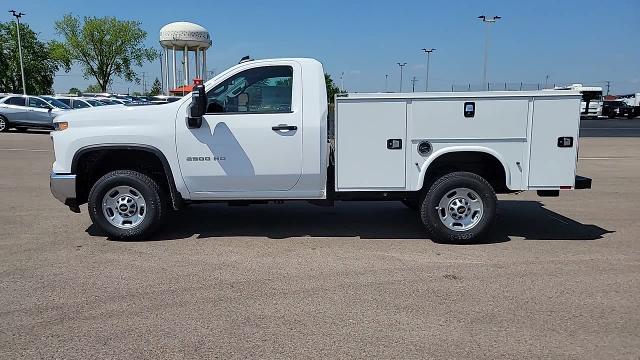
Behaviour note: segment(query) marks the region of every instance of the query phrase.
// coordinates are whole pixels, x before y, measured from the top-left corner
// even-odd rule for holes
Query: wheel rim
[[[5,130],[6,126],[6,122],[3,117],[2,119],[0,116],[0,132]]]
[[[128,186],[117,186],[107,191],[102,201],[102,210],[105,217],[112,225],[122,229],[129,229],[138,226],[144,219],[146,215],[146,201],[140,192],[135,188]]]
[[[482,218],[483,214],[483,203],[477,192],[468,188],[456,188],[449,191],[442,197],[436,210],[441,221],[448,229],[455,231],[466,231],[476,226]]]

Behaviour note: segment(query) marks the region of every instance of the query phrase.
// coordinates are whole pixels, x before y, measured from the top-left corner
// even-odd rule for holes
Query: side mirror
[[[187,122],[190,128],[200,128],[202,125],[202,117],[206,111],[207,101],[204,84],[199,84],[194,86],[192,93],[192,102],[189,109],[189,114]]]

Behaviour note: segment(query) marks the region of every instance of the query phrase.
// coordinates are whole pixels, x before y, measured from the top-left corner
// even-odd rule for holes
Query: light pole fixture
[[[429,75],[430,57],[431,53],[435,51],[437,49],[433,48],[423,48],[422,51],[427,55],[426,58],[426,71],[425,88],[425,92],[429,91],[428,90],[429,84]]]
[[[400,68],[400,92],[402,92],[403,80],[403,67],[407,65],[407,63],[406,62],[402,63],[399,62],[397,63]]]
[[[26,91],[25,77],[24,73],[23,60],[21,48],[20,29],[19,27],[20,23],[20,19],[23,15],[27,15],[26,14],[21,12],[17,12],[13,10],[8,11],[16,18],[16,24],[18,44],[19,52],[20,66],[21,70],[21,74],[23,93],[25,95],[27,94]]]
[[[487,66],[488,58],[489,36],[489,29],[490,25],[495,24],[497,20],[502,18],[499,16],[494,16],[490,17],[483,15],[477,17],[482,20],[485,25],[485,38],[484,55],[483,78],[483,86],[487,85]]]

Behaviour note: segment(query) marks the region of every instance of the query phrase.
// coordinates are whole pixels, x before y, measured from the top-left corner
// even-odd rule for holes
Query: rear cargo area
[[[432,93],[390,94],[351,94],[337,98],[335,113],[336,191],[413,191],[422,187],[422,179],[428,166],[440,156],[453,152],[481,152],[494,157],[504,166],[507,186],[510,190],[555,189],[574,185],[578,138],[580,95],[565,91],[538,91],[532,92]],[[430,152],[419,151],[418,145],[429,143]]]

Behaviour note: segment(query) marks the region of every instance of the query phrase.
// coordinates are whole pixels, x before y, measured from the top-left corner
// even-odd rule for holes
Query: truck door
[[[301,175],[302,169],[302,143],[303,121],[302,113],[301,68],[297,62],[283,61],[266,66],[249,63],[207,90],[208,105],[201,128],[188,128],[184,116],[178,115],[176,130],[177,147],[182,175],[188,189],[192,192],[285,191],[294,187]]]

